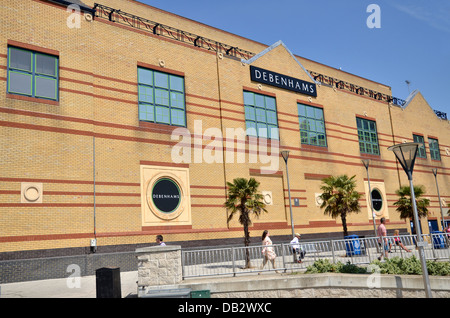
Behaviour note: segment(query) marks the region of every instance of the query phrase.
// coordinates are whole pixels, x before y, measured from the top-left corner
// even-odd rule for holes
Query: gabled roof
[[[405,103],[402,107],[404,110],[407,107],[414,98],[419,92],[419,90],[415,89],[417,90],[415,90],[406,98]]]
[[[432,112],[436,117],[442,120],[448,121],[450,124],[450,120],[448,120],[444,119],[439,116],[438,115],[435,110],[431,107],[423,96],[418,89],[415,89],[414,91],[410,93],[408,97],[407,97],[403,106],[399,106],[402,110],[406,110],[406,109],[412,102],[416,97],[418,95],[420,95],[423,99],[424,100],[426,105]]]
[[[292,53],[287,47],[281,40],[280,40],[275,43],[261,52],[257,54],[250,59],[246,60],[245,59],[241,59],[241,63],[251,64],[269,52],[281,45],[281,46],[285,48],[286,50],[295,61],[303,70],[311,80],[313,82],[316,84],[319,84],[310,74],[305,68]]]

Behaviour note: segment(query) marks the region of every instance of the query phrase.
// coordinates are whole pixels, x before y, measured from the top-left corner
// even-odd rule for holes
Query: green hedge
[[[378,260],[373,261],[369,266],[365,267],[355,265],[348,262],[344,264],[340,262],[332,263],[327,259],[322,259],[315,261],[313,265],[307,267],[306,274],[323,273],[331,272],[340,273],[347,273],[364,274],[378,272],[382,274],[413,275],[422,275],[421,262],[414,256],[408,258],[404,258],[396,257],[385,260],[385,262],[381,262]],[[445,262],[427,261],[427,267],[429,275],[438,276],[445,276],[450,275],[450,262]]]

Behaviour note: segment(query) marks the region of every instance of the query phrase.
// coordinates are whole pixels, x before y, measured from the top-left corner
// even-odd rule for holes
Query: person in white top
[[[300,240],[301,236],[299,233],[295,233],[295,236],[292,241],[291,239],[290,245],[291,243],[292,249],[294,254],[298,255],[298,260],[296,257],[296,259],[298,263],[302,263],[302,260],[304,257],[305,252],[301,249],[301,247],[299,243],[299,238]]]
[[[163,236],[161,235],[157,235],[156,239],[156,243],[160,246],[166,246],[166,245],[163,241]]]

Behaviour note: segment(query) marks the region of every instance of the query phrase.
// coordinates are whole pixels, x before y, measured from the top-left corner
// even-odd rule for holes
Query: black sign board
[[[308,82],[285,75],[274,72],[256,67],[250,65],[251,80],[257,82],[293,91],[303,94],[311,96],[317,97],[316,84]]]
[[[153,202],[157,209],[164,213],[170,213],[176,210],[180,204],[181,198],[180,190],[177,185],[174,181],[168,178],[160,178],[154,185],[152,191],[152,198]]]

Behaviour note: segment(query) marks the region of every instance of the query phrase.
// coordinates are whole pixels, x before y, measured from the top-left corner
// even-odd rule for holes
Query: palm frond
[[[227,181],[228,191],[227,199],[224,205],[227,210],[231,212],[227,218],[227,224],[231,221],[236,212],[240,212],[239,221],[241,225],[251,225],[251,220],[248,215],[253,213],[258,217],[263,212],[267,212],[263,201],[263,197],[258,191],[260,183],[255,178],[251,178],[248,180],[244,178],[235,178],[232,183]]]
[[[410,186],[403,186],[397,190],[396,189],[396,193],[399,197],[397,201],[393,203],[396,207],[397,205],[396,211],[400,213],[400,218],[405,220],[409,219],[413,220],[414,216],[413,207],[411,197],[411,190]],[[414,194],[416,199],[416,205],[419,219],[423,217],[427,217],[429,212],[428,207],[430,204],[430,200],[425,198],[421,198],[425,193],[425,189],[422,185],[418,185],[413,187]]]
[[[360,212],[360,207],[359,200],[362,196],[355,190],[356,186],[355,175],[350,178],[346,175],[341,175],[336,177],[332,176],[323,179],[321,187],[322,193],[319,197],[322,201],[320,208],[324,210],[324,214],[336,218],[341,217],[342,221],[343,221],[344,235],[347,235],[346,220],[347,214],[353,212],[357,213]]]

